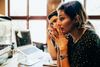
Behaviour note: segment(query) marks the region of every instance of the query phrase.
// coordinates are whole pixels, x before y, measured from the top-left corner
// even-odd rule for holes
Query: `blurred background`
[[[62,2],[66,2],[71,1],[73,0],[0,0],[0,14],[11,17],[12,19],[12,29],[15,30],[24,30],[29,29],[31,33],[32,42],[33,41],[43,43],[45,44],[46,43],[47,35],[47,21],[48,23],[47,18],[48,14],[57,8],[57,6]],[[88,19],[94,26],[96,30],[96,32],[100,37],[100,29],[99,31],[100,27],[100,0],[77,0],[81,2],[85,9],[87,14],[89,17],[89,19]]]

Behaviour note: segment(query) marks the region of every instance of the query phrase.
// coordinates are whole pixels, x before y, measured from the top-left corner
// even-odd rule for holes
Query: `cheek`
[[[54,22],[53,27],[56,27],[56,23],[55,24]]]
[[[64,20],[62,23],[63,26],[67,28],[71,26],[71,21],[69,20]]]
[[[72,23],[70,20],[64,20],[62,23],[62,25],[65,31],[67,32],[71,29]]]

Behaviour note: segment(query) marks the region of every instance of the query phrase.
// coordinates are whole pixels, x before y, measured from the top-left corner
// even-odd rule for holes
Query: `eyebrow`
[[[62,15],[59,15],[60,18]]]

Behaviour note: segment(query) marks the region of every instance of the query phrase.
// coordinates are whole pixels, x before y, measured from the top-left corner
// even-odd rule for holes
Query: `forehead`
[[[57,16],[53,16],[52,18],[51,16],[50,23],[51,23],[55,20],[59,19],[58,18]]]
[[[64,10],[58,10],[58,16],[66,16],[64,12]]]

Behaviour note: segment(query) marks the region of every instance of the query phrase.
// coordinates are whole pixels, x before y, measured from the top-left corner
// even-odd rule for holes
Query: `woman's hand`
[[[65,67],[70,67],[69,64],[67,56],[68,54],[67,55],[68,51],[68,38],[67,40],[61,29],[61,28],[62,27],[57,25],[55,28],[49,29],[51,28],[47,29],[51,32],[49,32],[50,38],[52,38],[56,41],[55,42],[59,49],[57,49],[57,67],[62,67],[60,66]],[[66,58],[62,60],[60,58],[61,54],[62,55],[66,56]]]
[[[67,50],[67,47],[68,41],[63,33],[61,29],[61,26],[57,25],[52,31],[50,34],[55,41],[55,42],[59,48],[61,50],[59,51]]]

